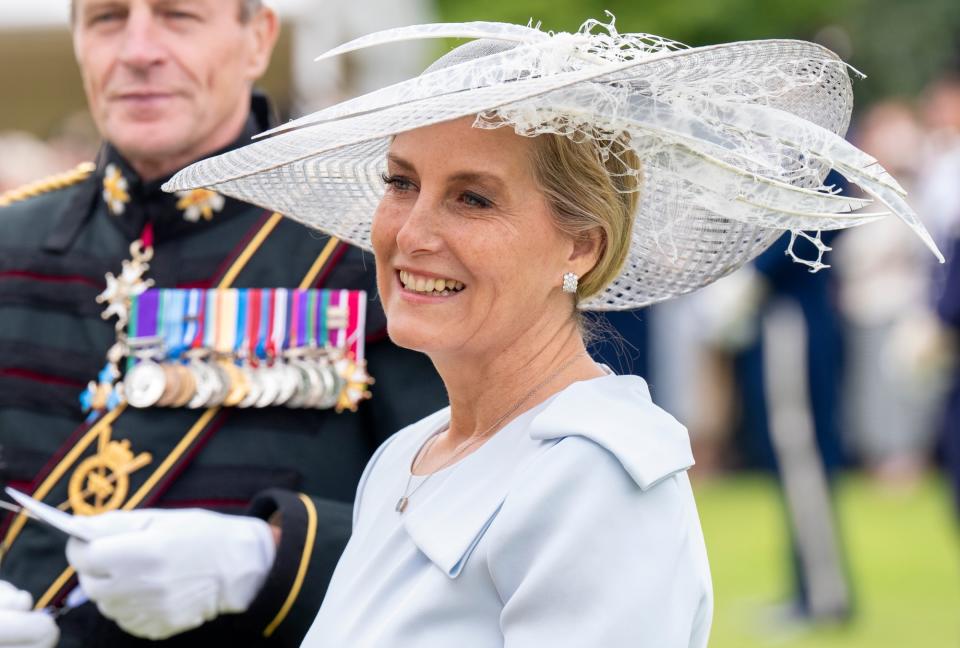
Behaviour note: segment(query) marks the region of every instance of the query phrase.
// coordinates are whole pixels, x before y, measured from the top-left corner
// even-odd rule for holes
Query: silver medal
[[[222,405],[228,394],[230,389],[229,378],[223,369],[215,362],[209,362],[205,365],[210,371],[211,384],[213,392],[209,400],[204,407],[212,407]]]
[[[128,404],[136,408],[146,408],[154,406],[160,399],[164,393],[166,386],[166,375],[161,365],[151,360],[142,360],[129,371],[124,380],[124,390]]]
[[[240,367],[240,371],[246,378],[249,390],[246,395],[237,406],[241,408],[249,408],[256,404],[263,392],[263,388],[261,382],[261,373],[249,365],[244,365]]]
[[[200,361],[194,360],[187,367],[194,374],[196,386],[194,395],[186,406],[191,409],[197,409],[205,407],[211,400],[217,389],[217,385],[216,376],[212,369],[205,363]]]
[[[278,372],[279,384],[279,392],[274,402],[274,406],[287,405],[296,393],[300,382],[299,371],[293,367],[286,363],[276,363],[273,368]]]
[[[325,399],[327,390],[327,381],[324,377],[320,367],[314,359],[306,363],[313,380],[312,386],[306,407],[315,409],[321,407],[320,403]]]
[[[255,408],[263,408],[274,404],[279,395],[280,388],[278,371],[276,367],[270,367],[265,364],[261,364],[258,370],[260,374],[260,385],[262,389],[262,393],[255,404]]]
[[[323,396],[316,405],[318,408],[327,409],[334,407],[338,400],[342,385],[342,382],[336,371],[328,362],[325,361],[318,366],[318,371],[324,383],[324,392]]]
[[[294,394],[288,402],[286,403],[287,407],[296,408],[308,407],[310,397],[314,388],[314,384],[316,379],[309,370],[308,365],[304,362],[300,360],[294,360],[289,364],[297,373],[297,377],[298,383]]]

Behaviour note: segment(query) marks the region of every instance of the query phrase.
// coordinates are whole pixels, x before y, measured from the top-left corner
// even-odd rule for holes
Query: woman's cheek
[[[383,212],[384,210],[382,202],[374,214],[371,227],[371,240],[373,247],[375,256],[379,257],[388,251],[388,234],[385,230],[387,229]]]

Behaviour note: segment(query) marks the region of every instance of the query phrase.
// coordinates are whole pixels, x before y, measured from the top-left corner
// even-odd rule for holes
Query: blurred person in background
[[[131,646],[162,638],[174,646],[298,646],[315,613],[349,532],[354,489],[369,455],[388,434],[444,404],[443,389],[428,359],[385,340],[383,313],[370,301],[365,335],[367,368],[377,381],[374,399],[354,413],[320,409],[206,407],[210,392],[194,407],[155,407],[146,395],[173,390],[176,380],[148,374],[137,390],[120,391],[121,329],[100,315],[104,307],[126,316],[130,298],[147,287],[204,289],[225,334],[237,330],[242,310],[220,309],[231,294],[224,288],[335,288],[374,291],[373,262],[358,250],[261,209],[207,191],[164,194],[159,187],[176,170],[197,159],[240,146],[271,126],[270,104],[251,87],[267,67],[279,28],[274,12],[257,0],[78,0],[73,4],[72,37],[91,111],[104,142],[95,163],[4,194],[0,218],[0,482],[17,487],[54,506],[79,514],[93,514],[109,535],[109,550],[84,556],[81,589],[64,552],[66,538],[19,515],[8,517],[0,530],[0,646]],[[112,528],[112,509],[136,507],[174,509],[134,511],[135,527]],[[239,379],[230,381],[230,398],[255,394],[255,384]],[[198,384],[171,392],[181,404],[202,394]],[[139,406],[123,400],[140,393]],[[200,322],[199,311],[182,320]],[[81,391],[89,417],[80,409]]]
[[[935,223],[947,254],[948,264],[945,270],[938,267],[933,269],[932,293],[939,324],[916,344],[917,352],[912,356],[919,374],[944,379],[946,392],[940,427],[945,469],[953,489],[958,515],[960,515],[960,63],[956,67],[931,84],[925,93],[922,113],[929,131],[929,157],[925,164],[920,199],[931,219]]]
[[[844,622],[852,612],[852,588],[847,576],[842,539],[836,521],[831,492],[833,479],[846,460],[840,433],[840,388],[843,365],[843,340],[835,300],[834,276],[826,269],[815,272],[792,261],[788,249],[809,262],[821,262],[819,246],[832,245],[836,232],[826,232],[814,245],[813,240],[785,235],[756,259],[725,300],[729,315],[722,329],[738,331],[737,336],[725,335],[733,355],[739,414],[737,446],[746,465],[775,470],[784,497],[787,527],[790,537],[793,593],[785,611],[792,620],[804,622]],[[843,178],[834,173],[824,181],[827,186],[844,184]]]
[[[101,139],[95,124],[87,111],[80,111],[67,116],[60,122],[48,139],[47,143],[61,162],[63,170],[71,168],[95,158],[101,143]]]
[[[938,303],[938,313],[942,323],[942,329],[935,350],[934,360],[949,371],[947,395],[943,411],[942,428],[945,469],[953,489],[957,513],[960,517],[960,234],[953,239],[948,250],[949,265],[943,283],[942,294]]]
[[[296,112],[301,114],[342,100],[347,97],[368,92],[389,85],[401,77],[418,73],[432,51],[429,43],[394,44],[372,50],[360,50],[334,60],[313,61],[319,53],[365,33],[373,27],[432,22],[433,0],[351,0],[322,3],[322,10],[316,10],[317,5],[308,2],[296,16],[296,28],[292,34],[290,60],[294,89],[293,103]]]
[[[960,224],[960,183],[957,179],[960,175],[960,62],[956,67],[931,83],[922,95],[920,110],[923,125],[926,131],[924,155],[917,185],[917,205],[928,214],[932,225],[931,234],[947,243],[953,239]]]
[[[62,170],[55,151],[41,140],[30,134],[22,132],[0,132],[0,195],[6,192]]]
[[[852,229],[837,241],[835,253],[840,305],[846,332],[844,391],[844,423],[847,446],[872,474],[890,483],[911,484],[921,477],[931,460],[942,389],[912,369],[913,348],[934,325],[931,304],[930,263],[924,250],[902,235],[903,231],[887,221],[870,228]],[[900,100],[876,103],[858,120],[853,135],[854,141],[898,177],[916,210],[931,222],[932,236],[942,229],[942,219],[928,209],[918,186],[924,178],[925,133],[913,106]]]

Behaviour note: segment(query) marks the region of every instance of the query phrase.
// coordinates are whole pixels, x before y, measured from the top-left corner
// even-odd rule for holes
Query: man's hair
[[[250,20],[263,6],[263,0],[239,0],[240,8],[239,17],[240,21],[244,23]],[[71,24],[74,22],[76,14],[75,12],[76,0],[70,0],[70,18]]]

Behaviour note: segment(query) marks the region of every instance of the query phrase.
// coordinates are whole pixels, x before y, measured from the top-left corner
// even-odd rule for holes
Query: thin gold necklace
[[[450,465],[464,452],[469,448],[483,440],[487,439],[513,414],[536,393],[568,368],[585,353],[578,353],[572,357],[529,391],[509,409],[503,414],[486,430],[482,433],[469,438],[457,446],[447,460],[435,470],[428,474],[412,491],[410,487],[414,476],[413,472],[422,458],[427,452],[444,429],[432,434],[419,448],[412,462],[403,495],[398,500],[395,509],[400,514],[404,513],[409,504],[409,500],[432,476]]]

